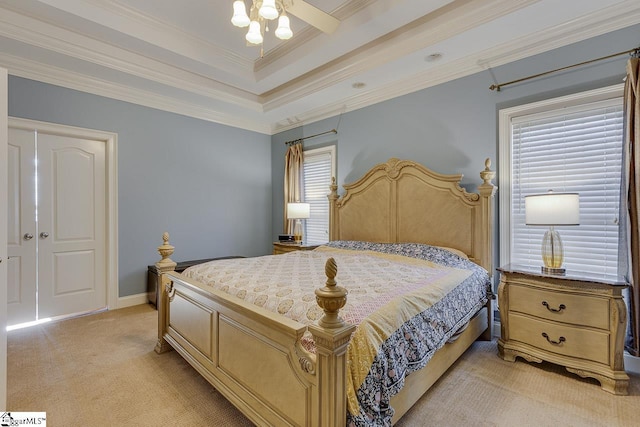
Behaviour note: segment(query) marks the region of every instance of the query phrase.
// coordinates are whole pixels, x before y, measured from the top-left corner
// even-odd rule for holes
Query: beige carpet
[[[8,409],[12,411],[47,411],[47,426],[245,426],[252,425],[175,352],[158,355],[153,351],[156,339],[156,312],[151,306],[143,305],[10,332],[8,339]],[[595,381],[581,379],[553,365],[506,362],[497,357],[496,341],[476,343],[397,425],[404,426],[640,426],[640,377],[632,376],[629,397],[614,396],[601,390]]]

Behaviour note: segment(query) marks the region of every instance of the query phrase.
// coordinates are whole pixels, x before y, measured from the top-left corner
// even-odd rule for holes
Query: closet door
[[[12,325],[37,320],[36,303],[36,236],[35,175],[35,135],[33,131],[10,128],[8,132],[8,230],[7,314],[7,324]]]
[[[38,309],[40,318],[84,312],[106,307],[106,203],[105,142],[65,136],[38,133],[37,146],[38,166]]]

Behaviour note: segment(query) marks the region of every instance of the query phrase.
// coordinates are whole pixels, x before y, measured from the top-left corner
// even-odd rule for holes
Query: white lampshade
[[[260,23],[257,21],[250,21],[249,29],[245,37],[248,42],[252,44],[261,44],[263,41],[263,37],[261,33]]]
[[[234,13],[231,21],[234,26],[241,27],[245,27],[249,26],[250,22],[249,16],[247,15],[245,3],[241,0],[236,0],[233,4]]]
[[[278,12],[276,8],[275,0],[264,0],[259,10],[259,15],[265,19],[272,20],[278,17]]]
[[[564,252],[562,240],[558,231],[553,228],[557,225],[579,225],[580,220],[579,207],[579,195],[575,193],[554,193],[550,190],[547,194],[525,196],[525,223],[529,225],[550,226],[543,238],[541,249],[541,254],[544,265],[542,269],[542,273],[561,275],[565,274],[565,270],[562,266],[564,258]]]
[[[306,219],[310,217],[310,203],[287,203],[287,219]]]
[[[275,36],[282,40],[287,40],[292,37],[293,33],[290,27],[290,22],[289,18],[285,15],[281,15],[278,22],[278,26],[275,32]]]
[[[548,226],[561,225],[579,225],[580,221],[579,202],[579,195],[576,193],[554,193],[550,191],[549,193],[535,195],[525,196],[525,223],[528,225],[544,225]]]

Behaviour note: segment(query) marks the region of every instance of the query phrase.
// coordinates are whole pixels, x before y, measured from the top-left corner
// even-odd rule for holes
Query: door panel
[[[52,254],[53,258],[53,294],[56,296],[61,296],[69,294],[95,291],[94,290],[95,281],[93,279],[95,276],[95,252],[91,250],[87,251],[76,251]]]
[[[93,241],[95,237],[95,227],[93,215],[96,197],[94,186],[94,166],[96,161],[95,154],[85,151],[83,146],[82,150],[74,148],[55,149],[51,152],[53,169],[51,176],[53,180],[51,184],[52,192],[52,213],[55,220],[53,226],[53,234],[57,242]]]
[[[7,230],[8,234],[7,311],[7,323],[11,325],[36,320],[36,245],[37,239],[33,237],[36,233],[35,178],[35,140],[33,131],[10,128],[8,132],[8,213]]]
[[[40,318],[83,312],[106,307],[106,215],[105,142],[39,133],[38,138],[38,203],[39,207],[38,228],[39,261],[38,274],[38,306]]]

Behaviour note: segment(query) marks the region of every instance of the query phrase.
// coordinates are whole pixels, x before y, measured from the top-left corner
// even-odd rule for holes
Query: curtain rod
[[[285,142],[286,145],[294,145],[299,143],[307,139],[316,137],[330,133],[338,134],[336,129],[333,129],[328,131],[309,136],[289,141]]]
[[[636,55],[640,54],[640,47],[602,57],[579,63],[556,69],[522,78],[508,82],[499,84],[495,84],[490,86],[490,90],[495,90],[500,91],[501,87],[524,81],[560,71],[580,66],[599,61],[612,58],[618,56],[626,54],[631,54]]]

